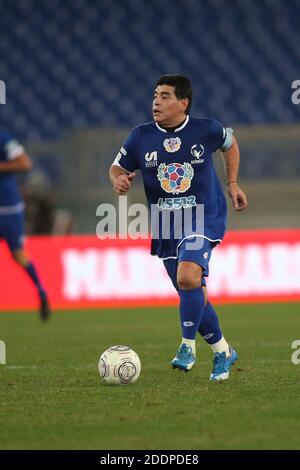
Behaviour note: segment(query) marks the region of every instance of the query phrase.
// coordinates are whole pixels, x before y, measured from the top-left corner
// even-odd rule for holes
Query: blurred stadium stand
[[[289,106],[291,82],[298,77],[300,57],[299,38],[300,0],[118,0],[0,0],[0,35],[1,77],[8,85],[7,106],[1,111],[3,123],[10,127],[22,138],[32,139],[57,137],[63,129],[93,125],[130,127],[140,122],[149,120],[153,82],[164,72],[189,74],[194,85],[196,98],[194,114],[217,115],[221,121],[234,124],[287,123],[299,121],[300,113],[297,107]]]
[[[113,197],[107,178],[107,169],[129,128],[151,119],[151,103],[154,82],[162,73],[181,73],[190,76],[194,89],[193,115],[214,116],[223,123],[236,128],[242,151],[241,176],[249,187],[250,207],[248,213],[238,219],[238,227],[299,225],[299,198],[300,160],[299,131],[300,105],[296,106],[291,103],[291,83],[300,77],[300,0],[46,0],[0,0],[0,79],[7,83],[7,104],[0,106],[0,125],[13,131],[26,145],[35,161],[36,169],[45,174],[49,187],[56,192],[58,205],[71,211],[76,219],[75,231],[95,231],[95,207],[102,201],[109,202]],[[276,214],[277,197],[281,205],[281,218]],[[278,190],[278,182],[283,180],[287,190]],[[230,226],[235,228],[235,215],[230,215]],[[140,196],[141,185],[138,190],[132,198]]]

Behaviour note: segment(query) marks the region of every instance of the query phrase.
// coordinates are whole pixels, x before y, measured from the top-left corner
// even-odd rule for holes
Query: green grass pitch
[[[0,339],[5,341],[7,350],[7,365],[0,365],[0,449],[176,449],[300,449],[300,365],[293,365],[291,361],[293,340],[300,339],[300,304],[246,305],[223,306],[218,308],[224,335],[238,351],[239,359],[226,382],[219,384],[208,381],[212,363],[212,352],[199,336],[197,343],[197,361],[192,371],[187,374],[171,369],[170,362],[178,346],[180,337],[178,314],[175,308],[160,308],[62,312],[56,312],[48,324],[41,323],[36,314],[10,313],[0,314]],[[107,347],[115,344],[128,344],[138,352],[142,363],[142,372],[138,381],[133,385],[109,387],[101,384],[97,369],[98,358]]]

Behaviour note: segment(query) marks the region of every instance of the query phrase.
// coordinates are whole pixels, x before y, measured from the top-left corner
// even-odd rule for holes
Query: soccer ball
[[[124,385],[133,383],[138,379],[141,369],[141,363],[138,354],[128,346],[124,345],[117,345],[109,348],[101,354],[98,364],[98,369],[101,380],[104,384],[111,385]]]

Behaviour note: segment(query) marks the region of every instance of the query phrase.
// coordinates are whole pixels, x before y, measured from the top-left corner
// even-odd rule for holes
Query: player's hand
[[[117,194],[124,195],[127,193],[131,186],[132,181],[136,175],[134,172],[127,175],[123,174],[119,176],[116,180],[114,184],[114,189]]]
[[[228,193],[232,201],[232,204],[235,211],[240,211],[245,210],[248,206],[248,204],[247,199],[245,194],[238,185],[237,183],[229,183],[227,187],[228,189]]]

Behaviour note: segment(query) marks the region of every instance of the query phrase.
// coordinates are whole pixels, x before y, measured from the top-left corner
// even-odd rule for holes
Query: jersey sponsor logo
[[[191,154],[198,159],[202,156],[204,152],[204,148],[202,144],[196,144],[191,147]]]
[[[145,155],[145,167],[152,167],[157,166],[157,151],[153,151],[155,152],[147,152]]]
[[[190,163],[183,162],[185,164],[175,163],[171,163],[167,165],[163,163],[159,165],[158,170],[157,176],[163,190],[168,193],[177,194],[186,192],[190,188],[192,179],[194,175],[194,171]]]
[[[202,154],[203,156],[204,150],[204,146],[201,144],[194,144],[191,148],[191,153],[195,158],[195,160],[192,160],[191,163],[194,164],[203,163],[205,159],[201,159]]]
[[[181,139],[178,137],[174,138],[165,139],[163,143],[165,150],[170,153],[173,153],[179,150],[181,146]]]

